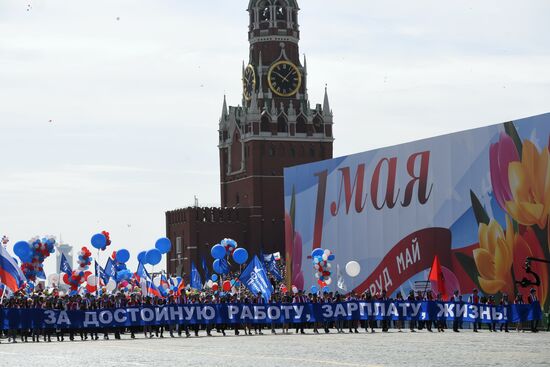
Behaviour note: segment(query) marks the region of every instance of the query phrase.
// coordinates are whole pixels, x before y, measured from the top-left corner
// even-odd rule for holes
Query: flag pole
[[[8,288],[5,284],[4,286],[1,299],[0,300],[0,305],[2,304],[5,297],[6,291],[7,293]]]

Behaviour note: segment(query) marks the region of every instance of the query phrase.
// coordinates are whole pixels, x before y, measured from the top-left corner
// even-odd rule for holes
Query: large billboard
[[[435,256],[439,258],[443,271],[447,294],[457,290],[466,295],[478,287],[486,296],[508,294],[512,301],[517,292],[523,293],[525,299],[530,287],[525,290],[518,282],[525,278],[536,284],[536,275],[526,274],[525,259],[530,257],[549,260],[550,162],[549,156],[550,113],[509,122],[285,169],[286,253],[292,285],[304,289],[328,283],[331,291],[337,291],[337,267],[341,269],[341,280],[347,289],[396,292],[408,292],[417,282],[426,280]],[[548,307],[549,264],[533,261],[530,269],[540,277],[540,286],[536,287],[542,305]],[[315,269],[311,254],[315,248],[330,249],[335,256],[329,276]],[[359,276],[351,279],[343,269],[349,261],[357,261],[361,268]]]

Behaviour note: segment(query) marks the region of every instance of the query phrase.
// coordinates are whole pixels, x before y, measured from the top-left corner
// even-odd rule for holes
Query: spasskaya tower
[[[175,244],[180,237],[180,256],[183,260],[178,261],[177,244],[168,258],[168,268],[171,273],[178,273],[175,263],[180,263],[184,273],[189,274],[189,267],[185,264],[193,261],[197,264],[202,256],[209,258],[206,248],[226,237],[234,238],[251,253],[284,251],[284,205],[283,168],[292,166],[332,158],[333,146],[333,117],[326,89],[323,103],[311,107],[308,95],[308,75],[306,57],[301,57],[299,47],[300,34],[298,5],[296,0],[251,0],[248,5],[249,21],[248,35],[249,45],[247,60],[242,67],[242,92],[238,106],[228,106],[225,95],[219,122],[219,140],[221,208],[187,208],[179,211],[206,210],[213,213],[233,211],[238,223],[208,214],[206,219],[211,225],[203,225],[201,230],[189,229],[192,233],[185,236],[185,229],[181,225],[185,216],[177,215],[175,211],[167,212],[167,235]],[[187,246],[193,251],[185,251]]]

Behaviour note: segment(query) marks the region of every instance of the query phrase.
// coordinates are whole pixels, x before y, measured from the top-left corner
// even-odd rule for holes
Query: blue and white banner
[[[262,296],[266,301],[266,303],[270,299],[273,292],[273,288],[267,276],[267,273],[263,265],[259,260],[256,255],[254,258],[248,265],[239,277],[240,281],[255,295],[261,292]]]
[[[72,272],[72,269],[69,263],[64,254],[65,253],[61,253],[60,266],[60,267],[59,271],[67,274],[70,276]]]
[[[283,278],[278,268],[273,254],[271,254],[268,259],[264,261],[266,266],[267,271],[278,281],[281,281]]]
[[[110,258],[109,257],[105,266],[104,273],[110,278],[116,279],[116,273],[117,273],[116,269],[116,265],[114,261]]]
[[[461,303],[423,302],[377,302],[354,301],[341,303],[267,304],[196,304],[170,305],[154,307],[150,306],[82,311],[45,310],[41,309],[13,309],[9,308],[0,310],[0,324],[2,329],[82,328],[117,327],[176,324],[184,325],[207,324],[230,324],[253,323],[257,324],[319,322],[328,322],[338,320],[385,320],[452,321],[456,318],[465,322],[500,323],[540,320],[543,315],[539,303],[503,306],[495,306]]]
[[[202,281],[199,273],[194,263],[195,262],[192,262],[191,267],[191,280],[190,287],[199,290],[203,289],[202,288]]]

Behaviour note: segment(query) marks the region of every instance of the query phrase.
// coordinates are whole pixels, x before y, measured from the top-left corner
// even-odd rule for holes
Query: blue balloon
[[[222,245],[218,244],[214,246],[213,246],[211,250],[211,254],[214,259],[221,259],[226,256],[226,251],[224,247]]]
[[[148,251],[147,252],[145,256],[147,264],[153,265],[157,265],[161,261],[162,257],[162,255],[160,251],[156,249],[152,249]]]
[[[32,257],[32,251],[30,246],[28,242],[24,241],[18,241],[14,246],[13,250],[16,255],[24,262],[28,262],[24,260]]]
[[[129,251],[125,249],[122,249],[116,252],[116,261],[120,263],[125,263],[130,259],[130,255]]]
[[[324,250],[321,248],[317,248],[312,251],[311,256],[314,258],[319,256],[320,258],[324,254]]]
[[[335,255],[333,254],[332,254],[328,256],[328,260],[331,261],[333,261],[335,259]]]
[[[323,292],[326,293],[330,293],[330,288],[328,286],[324,286],[326,287],[323,287]]]
[[[313,293],[317,293],[318,291],[318,287],[314,285],[312,286],[311,287],[311,292]]]
[[[247,261],[248,257],[248,253],[246,249],[242,248],[237,248],[233,253],[233,258],[236,263],[240,265],[244,264]]]
[[[220,259],[215,259],[213,263],[213,269],[215,272],[220,274],[224,272],[220,266]]]
[[[100,233],[93,235],[91,239],[91,244],[94,248],[98,249],[102,249],[106,247],[107,243],[107,240],[106,236]]]
[[[157,240],[155,244],[155,248],[159,250],[162,254],[165,254],[169,252],[171,248],[171,241],[167,238],[164,237]]]
[[[137,256],[138,262],[141,262],[142,264],[146,264],[146,258],[145,260],[146,252],[147,251],[144,251],[140,252]]]
[[[122,280],[129,280],[132,276],[133,275],[129,270],[125,269],[116,274],[118,275],[120,274]]]
[[[211,278],[214,282],[218,280],[218,276],[217,274],[213,274]]]

